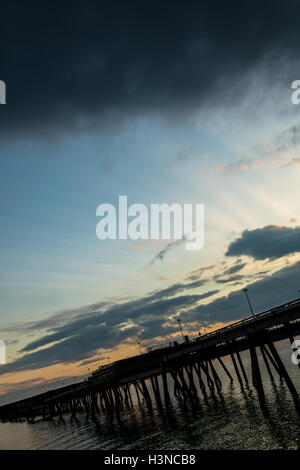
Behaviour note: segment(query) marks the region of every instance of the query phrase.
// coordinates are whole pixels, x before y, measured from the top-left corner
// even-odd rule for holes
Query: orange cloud
[[[292,166],[300,164],[300,158],[298,157],[294,157],[296,158],[292,158],[289,163],[289,164],[287,165]]]
[[[258,159],[248,159],[246,160],[239,160],[238,162],[234,163],[230,163],[224,166],[220,165],[215,165],[214,167],[214,171],[219,172],[227,172],[234,169],[240,169],[246,171],[250,171],[248,170],[260,168],[264,166],[264,162],[262,160]]]

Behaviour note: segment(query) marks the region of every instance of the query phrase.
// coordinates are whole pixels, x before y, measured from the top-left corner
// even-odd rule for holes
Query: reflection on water
[[[223,384],[221,392],[208,392],[206,398],[198,388],[199,401],[193,406],[171,396],[172,402],[168,412],[164,409],[158,409],[153,399],[153,408],[149,411],[144,402],[139,405],[132,387],[133,408],[124,407],[119,416],[112,419],[109,415],[101,412],[94,421],[83,413],[78,413],[76,422],[70,415],[65,415],[65,425],[55,417],[54,422],[37,421],[33,424],[23,423],[0,423],[0,449],[104,449],[108,450],[127,449],[172,450],[209,449],[300,449],[300,434],[299,417],[288,389],[283,381],[274,373],[275,382],[271,382],[263,363],[260,364],[266,397],[267,411],[262,414],[255,389],[250,384],[241,389],[236,379],[232,384],[223,371],[214,363]],[[300,390],[300,370],[291,363],[291,350],[288,341],[281,341],[276,346],[298,391]],[[249,352],[240,353],[250,382]],[[230,358],[226,357],[224,361],[235,380],[236,378]],[[169,379],[170,391],[173,391],[172,379]],[[199,384],[195,376],[195,386]]]

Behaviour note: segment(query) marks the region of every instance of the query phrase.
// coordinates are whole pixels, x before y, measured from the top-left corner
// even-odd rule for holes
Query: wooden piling
[[[233,380],[233,378],[225,365],[222,360],[218,355],[217,358],[217,359],[221,365],[227,375],[230,379],[232,382]]]
[[[274,378],[268,361],[265,351],[264,345],[260,345],[260,348],[263,359],[269,375],[271,381],[274,382]]]
[[[233,363],[236,375],[240,384],[241,388],[243,388],[243,384],[239,371],[234,355],[234,352],[232,351],[230,351],[230,355]]]
[[[211,360],[212,359],[208,359],[208,363],[210,367],[212,373],[213,379],[214,377],[215,384],[218,390],[220,391],[222,387],[222,383],[215,369]]]
[[[236,350],[235,350],[239,365],[240,365],[240,368],[246,384],[248,384],[248,380],[247,376],[242,360],[239,352],[237,348]]]
[[[197,397],[198,395],[196,387],[194,381],[193,373],[193,369],[192,365],[187,364],[185,367],[186,372],[189,380],[189,387],[194,396]]]
[[[276,362],[279,369],[289,389],[293,399],[296,407],[299,409],[299,397],[294,385],[291,379],[290,378],[288,373],[278,353],[276,348],[271,339],[269,339],[267,344],[273,357]]]
[[[253,376],[253,385],[256,387],[261,407],[264,409],[266,408],[264,391],[262,383],[259,365],[257,356],[256,351],[254,339],[250,334],[248,338],[250,351]]]
[[[199,363],[194,363],[194,368],[198,377],[199,385],[203,394],[206,395],[206,391],[205,384],[202,378],[201,373],[201,369]]]
[[[185,390],[182,385],[179,381],[177,377],[178,372],[176,368],[175,368],[172,370],[171,368],[170,373],[174,382],[174,387],[176,383],[176,388],[181,395],[181,397],[185,400],[189,399],[188,398],[188,396]],[[177,396],[178,398],[179,394],[177,394]]]
[[[152,409],[152,402],[151,397],[148,390],[147,386],[144,380],[145,379],[141,379],[142,390],[146,403],[148,407],[148,408]]]
[[[162,381],[163,383],[164,397],[164,401],[166,406],[168,406],[170,402],[170,398],[168,388],[167,378],[166,367],[163,361],[161,364]]]
[[[136,393],[137,399],[139,404],[141,403],[140,398],[140,397],[138,389],[137,383],[138,382],[134,381],[134,385]]]
[[[201,368],[204,373],[206,377],[208,387],[209,387],[212,392],[214,391],[214,383],[210,376],[209,371],[207,365],[204,361],[199,361],[198,363],[200,368]]]

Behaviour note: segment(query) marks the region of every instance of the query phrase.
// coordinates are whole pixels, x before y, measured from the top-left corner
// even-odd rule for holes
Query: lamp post
[[[179,326],[182,337],[183,341],[184,339],[184,337],[181,325],[181,320],[179,319],[177,319]]]
[[[243,293],[244,291],[246,296],[250,309],[251,313],[253,317],[255,316],[248,296],[248,288],[244,288],[243,291]]]
[[[141,345],[141,344],[138,340],[138,344],[140,355],[142,354]]]

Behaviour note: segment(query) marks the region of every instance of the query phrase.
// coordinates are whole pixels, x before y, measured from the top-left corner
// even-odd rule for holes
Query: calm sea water
[[[300,421],[289,391],[284,383],[274,373],[275,383],[271,383],[264,365],[260,361],[268,411],[265,415],[260,408],[255,389],[250,385],[242,391],[236,379],[233,385],[217,364],[215,365],[223,384],[222,392],[214,396],[209,394],[206,401],[199,390],[199,403],[194,409],[172,397],[172,409],[170,413],[161,412],[154,405],[152,414],[143,403],[140,407],[132,390],[134,406],[131,410],[125,408],[120,414],[120,419],[111,422],[103,412],[97,416],[97,423],[86,417],[84,413],[78,413],[78,422],[71,422],[70,415],[65,415],[65,425],[55,418],[54,422],[37,421],[33,424],[23,423],[0,423],[0,449],[94,449],[117,450],[129,449],[160,450],[227,449],[300,449]],[[291,348],[289,342],[285,340],[275,344],[298,391],[300,391],[300,369],[291,363]],[[246,350],[241,355],[250,380],[249,354]],[[224,361],[235,380],[236,378],[230,358],[226,357]]]

